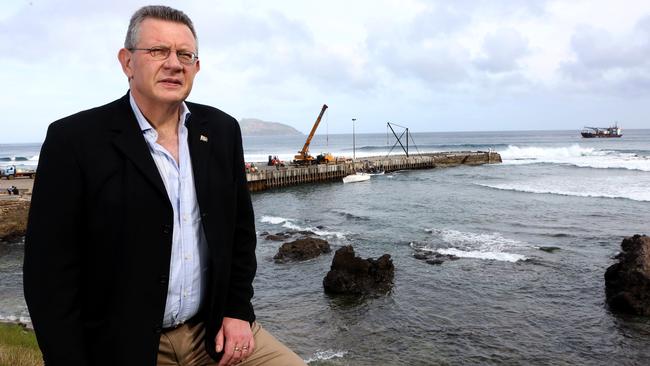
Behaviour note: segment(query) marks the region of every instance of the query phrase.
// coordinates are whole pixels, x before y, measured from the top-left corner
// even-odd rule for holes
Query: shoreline
[[[11,325],[19,326],[25,329],[30,331],[34,331],[33,324],[32,326],[31,320],[29,321],[22,321],[22,319],[15,319],[17,320],[1,319],[0,320],[0,325],[4,325],[13,326]]]

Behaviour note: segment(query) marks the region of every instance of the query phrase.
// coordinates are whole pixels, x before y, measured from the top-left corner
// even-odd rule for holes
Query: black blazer
[[[24,293],[39,344],[47,365],[155,365],[167,292],[173,222],[173,213],[165,188],[130,105],[128,94],[112,103],[67,117],[51,124],[41,151],[25,239]],[[214,339],[225,315],[253,322],[255,317],[251,302],[253,294],[252,282],[256,271],[254,215],[246,182],[240,129],[236,120],[218,109],[187,102],[191,114],[187,126],[196,191],[209,253],[208,287],[201,314],[206,326],[205,347],[216,360]]]

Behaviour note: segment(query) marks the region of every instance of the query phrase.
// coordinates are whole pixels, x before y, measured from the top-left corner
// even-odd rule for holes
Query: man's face
[[[125,73],[130,79],[130,86],[131,92],[138,103],[143,103],[142,107],[178,103],[186,99],[191,90],[194,78],[200,67],[199,62],[189,65],[181,63],[177,57],[176,51],[182,51],[197,52],[195,40],[189,28],[185,24],[149,18],[141,22],[136,48],[151,48],[162,47],[171,49],[169,57],[164,60],[156,60],[146,51],[137,50],[131,51],[124,49],[120,50],[119,58]]]

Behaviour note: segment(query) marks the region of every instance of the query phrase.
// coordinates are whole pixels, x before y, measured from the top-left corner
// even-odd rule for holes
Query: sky
[[[585,126],[607,126],[616,121],[625,129],[650,128],[650,0],[566,0],[562,1],[526,0],[460,0],[450,1],[394,0],[317,1],[301,0],[186,0],[158,2],[185,11],[193,20],[198,34],[200,67],[189,101],[212,105],[238,118],[255,118],[288,124],[307,134],[325,102],[329,107],[324,120],[328,133],[352,133],[351,118],[356,118],[356,133],[385,133],[387,121],[411,128],[411,132],[529,130],[578,130]],[[115,100],[125,94],[129,86],[117,60],[131,13],[150,2],[134,0],[91,1],[73,0],[0,0],[0,78],[5,86],[0,101],[2,124],[0,143],[41,142],[51,121]]]

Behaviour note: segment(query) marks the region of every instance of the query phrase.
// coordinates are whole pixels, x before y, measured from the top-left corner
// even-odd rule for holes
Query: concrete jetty
[[[354,161],[350,159],[340,160],[335,163],[304,166],[291,165],[283,167],[271,167],[261,164],[257,166],[258,172],[247,172],[248,187],[252,191],[261,191],[270,189],[310,183],[340,180],[344,177],[357,171],[365,171],[374,170],[388,172],[409,169],[428,169],[440,167],[448,167],[462,165],[477,165],[497,163],[502,163],[501,156],[497,153],[492,151],[482,152],[458,151],[460,152],[442,152],[407,156],[403,155],[398,155],[383,157],[373,157],[359,158]]]

